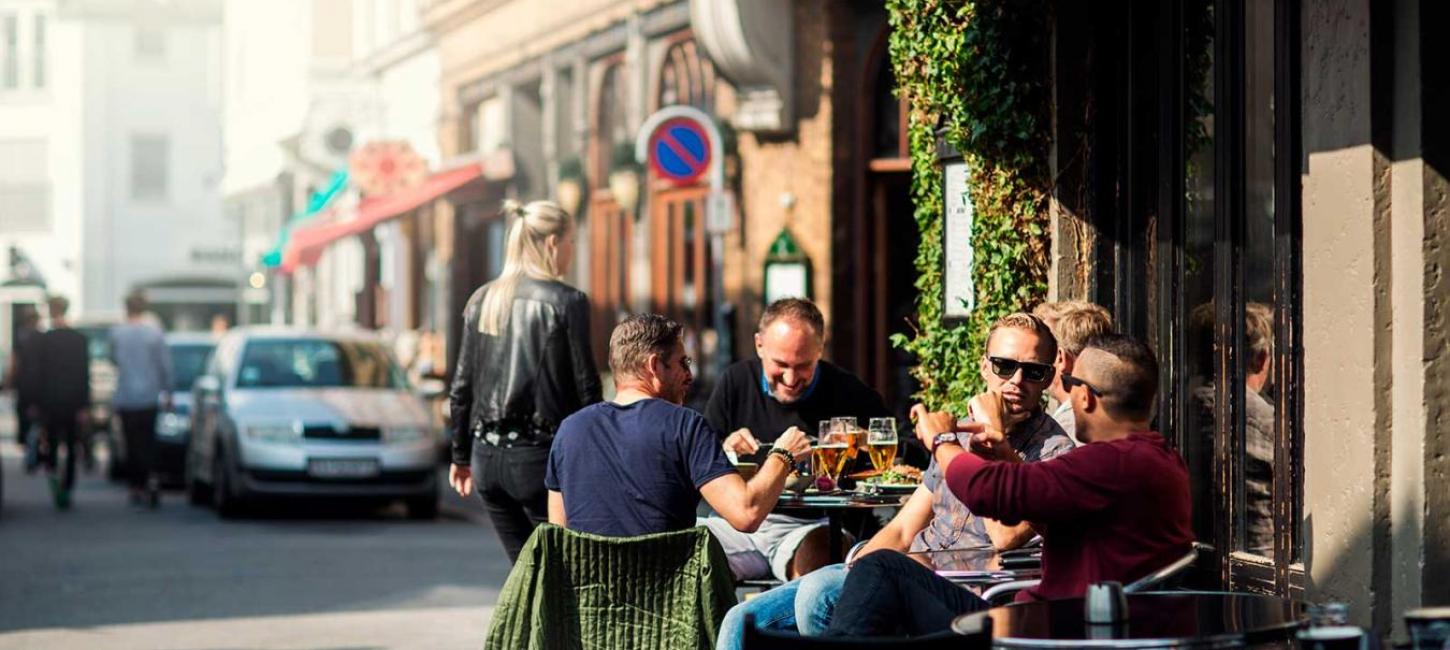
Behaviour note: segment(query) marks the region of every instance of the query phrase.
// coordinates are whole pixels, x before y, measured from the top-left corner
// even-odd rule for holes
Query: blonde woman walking
[[[589,307],[586,295],[561,281],[574,258],[575,232],[572,218],[554,202],[537,201],[524,205],[506,200],[502,211],[510,223],[506,242],[505,263],[500,277],[475,291],[464,309],[462,340],[450,396],[453,436],[450,484],[463,497],[477,489],[512,562],[536,526],[547,521],[547,495],[544,485],[545,468],[554,435],[561,420],[583,407],[602,400],[601,385],[590,347]]]

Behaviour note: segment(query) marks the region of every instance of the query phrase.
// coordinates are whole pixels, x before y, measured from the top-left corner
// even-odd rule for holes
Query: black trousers
[[[516,561],[522,547],[537,526],[548,521],[547,491],[543,483],[550,448],[546,446],[530,446],[506,448],[489,445],[480,440],[475,442],[472,460],[472,474],[476,489],[485,505],[493,525],[511,562]]]
[[[970,591],[943,578],[921,564],[896,551],[878,551],[865,556],[853,564],[848,574],[825,636],[867,637],[872,636],[918,636],[949,633],[952,620],[961,614],[988,609],[988,604]]]
[[[148,409],[118,409],[117,412],[125,439],[126,448],[127,474],[131,489],[143,489],[147,487],[153,474],[155,464],[156,428],[158,408]]]
[[[81,412],[64,409],[57,409],[44,413],[45,435],[48,443],[42,459],[43,465],[52,473],[57,471],[57,455],[62,447],[65,451],[64,467],[60,469],[62,487],[68,491],[74,486],[77,455],[77,436],[79,425],[77,421]]]

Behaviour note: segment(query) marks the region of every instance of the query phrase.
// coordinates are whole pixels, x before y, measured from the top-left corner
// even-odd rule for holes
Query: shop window
[[[1152,342],[1163,366],[1157,427],[1172,439],[1189,467],[1197,538],[1216,547],[1200,585],[1294,595],[1302,588],[1302,395],[1299,210],[1297,0],[1179,0],[1121,6],[1099,19],[1098,58],[1084,83],[1097,108],[1090,125],[1092,210],[1096,215],[1096,300],[1111,307],[1124,331]]]

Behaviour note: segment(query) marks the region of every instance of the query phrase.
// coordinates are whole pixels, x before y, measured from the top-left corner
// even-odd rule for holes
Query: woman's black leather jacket
[[[579,409],[602,400],[602,386],[591,352],[589,325],[589,303],[585,294],[561,282],[523,278],[517,286],[509,320],[501,336],[483,335],[478,326],[485,286],[476,291],[465,306],[460,350],[450,395],[453,430],[452,459],[455,464],[468,466],[476,436],[491,436],[505,446],[548,445],[561,420]]]

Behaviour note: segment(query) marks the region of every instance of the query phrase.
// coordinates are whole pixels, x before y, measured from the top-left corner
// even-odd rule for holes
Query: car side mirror
[[[215,376],[209,375],[203,375],[196,380],[193,387],[200,392],[209,393],[214,393],[219,391],[221,387],[220,382]]]
[[[418,381],[417,388],[419,394],[423,397],[430,400],[436,399],[444,395],[447,390],[447,385],[443,380],[434,378],[425,378]]]

